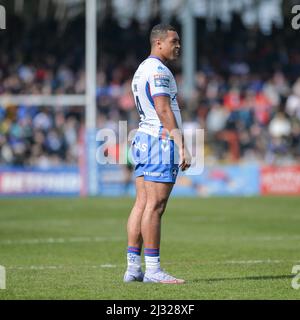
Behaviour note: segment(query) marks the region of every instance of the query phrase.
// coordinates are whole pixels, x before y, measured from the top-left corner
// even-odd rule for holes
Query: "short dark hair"
[[[171,26],[173,25],[166,24],[160,23],[162,24],[158,24],[153,27],[150,34],[150,42],[151,46],[152,46],[155,40],[158,39],[164,38],[167,36],[167,32],[170,31],[176,31],[175,27]]]

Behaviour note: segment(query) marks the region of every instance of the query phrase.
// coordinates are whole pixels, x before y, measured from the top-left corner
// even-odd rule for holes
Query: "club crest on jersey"
[[[176,171],[178,170],[174,168],[172,171],[173,178],[174,177],[176,176],[178,171]]]
[[[156,74],[158,75],[154,75],[154,83],[155,87],[167,87],[168,89],[169,85],[169,82],[170,80],[168,76],[160,74]]]

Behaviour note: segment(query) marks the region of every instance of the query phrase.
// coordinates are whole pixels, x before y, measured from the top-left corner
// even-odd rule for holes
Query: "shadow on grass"
[[[290,279],[294,277],[296,275],[273,275],[275,276],[270,275],[268,276],[255,276],[237,277],[229,277],[217,278],[195,279],[191,281],[196,283],[199,282],[208,282],[227,281],[233,281],[238,280],[236,281],[245,280],[259,280],[259,281],[263,280],[267,280],[286,279]]]

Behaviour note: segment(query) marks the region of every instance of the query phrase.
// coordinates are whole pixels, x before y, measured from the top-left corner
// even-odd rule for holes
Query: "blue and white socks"
[[[158,248],[152,249],[154,248],[145,248],[144,251],[145,260],[146,268],[146,272],[153,273],[154,273],[160,270],[160,255],[159,250]],[[140,272],[141,270],[141,249],[137,247],[129,246],[128,245],[127,252],[127,269],[134,272]]]
[[[145,247],[144,252],[146,267],[146,272],[149,273],[154,273],[160,270],[160,258],[159,249],[147,248],[146,249]]]
[[[128,270],[135,271],[140,271],[141,269],[141,249],[137,247],[129,246],[128,245],[127,254],[127,266]]]

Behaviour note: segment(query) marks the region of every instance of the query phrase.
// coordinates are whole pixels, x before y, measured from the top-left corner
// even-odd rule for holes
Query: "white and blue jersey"
[[[180,111],[177,101],[177,87],[175,79],[172,73],[163,63],[160,59],[154,56],[150,56],[141,63],[134,75],[132,82],[132,90],[138,112],[140,116],[140,121],[138,130],[132,144],[132,155],[136,166],[135,171],[136,176],[144,176],[144,180],[175,183],[178,172],[178,164],[179,160],[177,147],[171,139],[163,134],[163,126],[156,112],[153,98],[157,96],[169,96],[171,109],[173,111],[178,127],[182,129],[182,123]]]
[[[174,114],[179,128],[182,128],[182,123],[180,111],[177,101],[177,87],[175,79],[168,67],[164,65],[162,61],[159,58],[151,56],[141,63],[134,75],[132,82],[132,90],[135,101],[140,117],[139,127],[138,131],[147,133],[158,138],[162,131],[162,125],[156,112],[153,99],[156,96],[166,96],[170,98],[170,102],[171,108]]]

